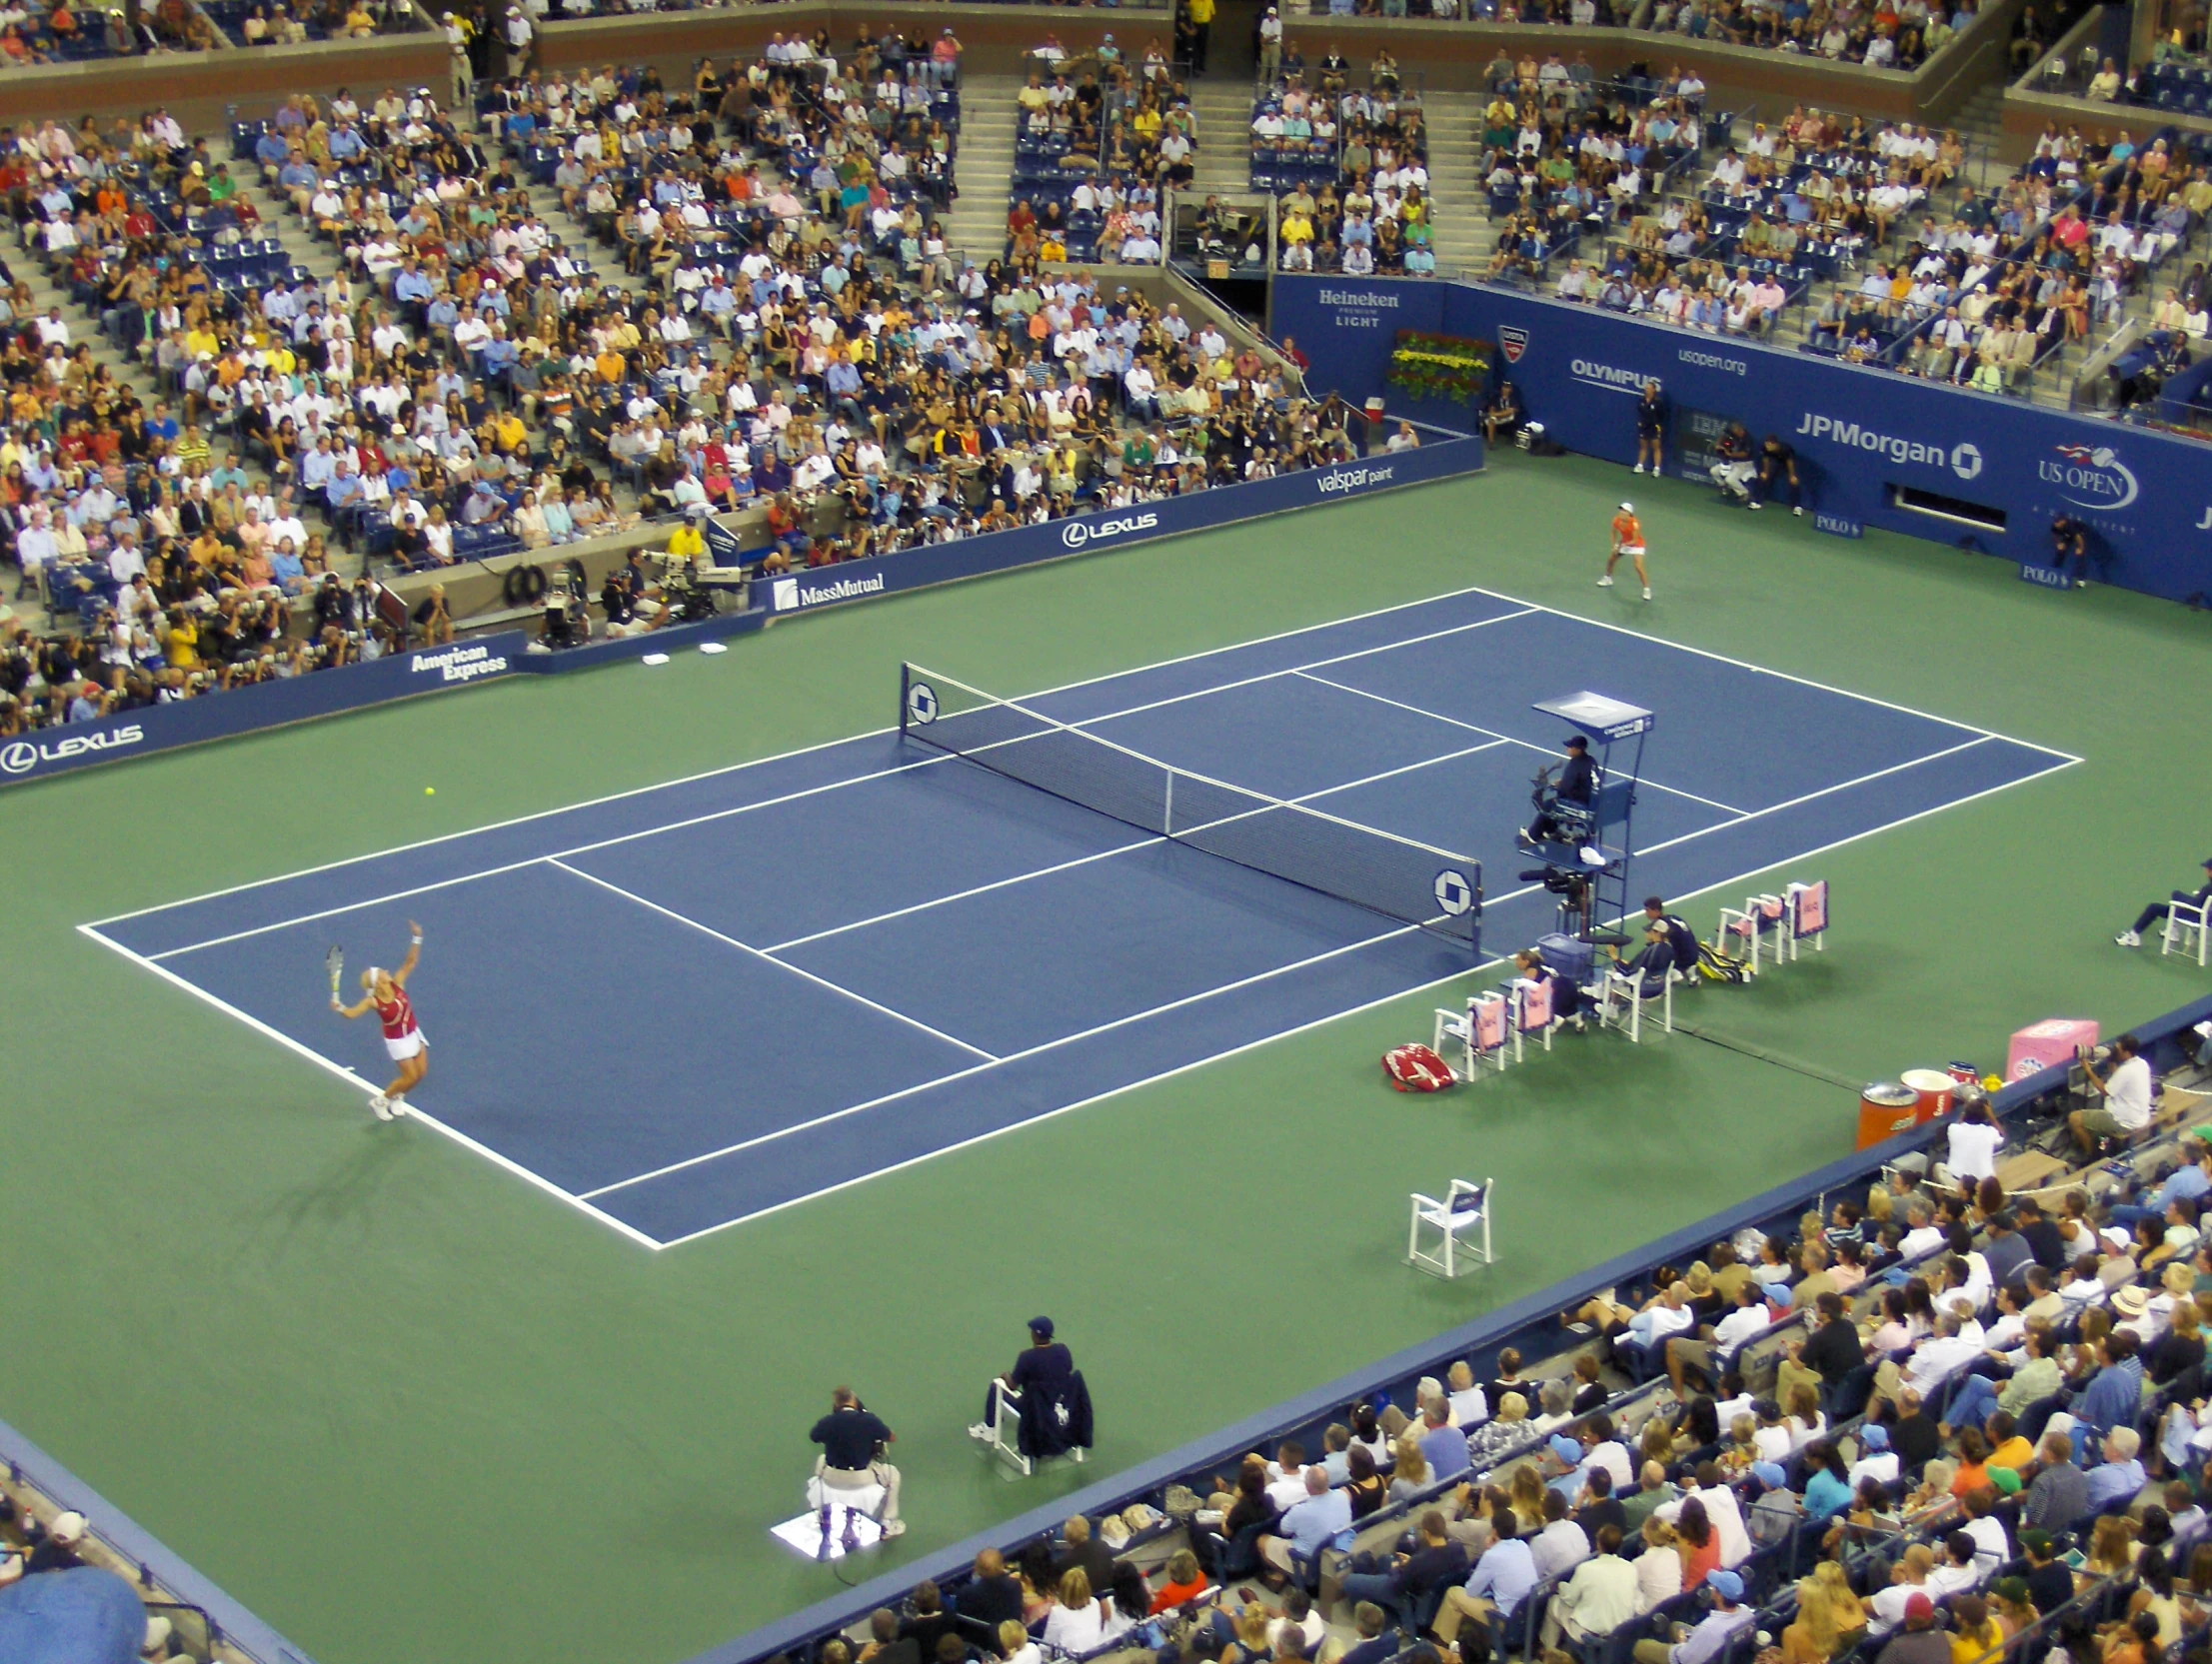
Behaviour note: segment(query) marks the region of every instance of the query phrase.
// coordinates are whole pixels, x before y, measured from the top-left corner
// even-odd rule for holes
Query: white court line
[[[1672,839],[1667,839],[1635,853],[1646,856],[1657,853],[1698,836],[1725,830],[1908,770],[1982,746],[1998,736],[1982,735],[1970,741],[1906,762],[1886,767],[1853,780],[1823,788],[1754,812],[1739,812],[1738,819],[1718,824]],[[2071,760],[2058,767],[2073,767]]]
[[[1403,925],[1187,995],[992,1059],[990,1063],[917,1083],[879,1097],[811,1118],[590,1191],[589,1197],[598,1197],[827,1124],[1007,1064],[1035,1056],[1297,970],[1417,931],[1422,925]]]
[[[1476,733],[1494,736],[1497,743],[1514,745],[1550,756],[1557,755],[1551,748],[1448,717],[1350,685],[1313,675],[1302,669],[1295,674],[1304,680]],[[1636,784],[1738,816],[1748,813],[1735,807],[1648,779],[1639,777]]]
[[[76,927],[82,933],[298,1055],[333,1074],[369,1095],[381,1088],[352,1070],[162,965],[108,937],[94,924],[81,924]],[[406,1115],[423,1122],[466,1148],[636,1242],[656,1250],[666,1245],[466,1134],[444,1123],[411,1101],[404,1106]]]
[[[1476,976],[1508,961],[1498,955],[1464,971],[1414,984],[1153,1074],[932,1150],[661,1242],[664,1250],[692,1242],[1107,1100],[1122,1093],[1137,1090],[1418,993]],[[2046,769],[1984,790],[1777,859],[1675,896],[1679,901],[1730,888],[1791,864],[1807,860],[2075,767],[2082,760],[2067,758]],[[1498,903],[1529,892],[1526,888],[1495,898]]]
[[[635,832],[463,874],[360,901],[349,902],[158,952],[148,956],[157,960],[190,953],[333,916],[551,861],[557,861],[634,840],[761,809],[772,808],[823,793],[950,762],[953,756],[945,754],[795,791],[782,796],[640,832]]]
[[[1049,712],[1036,713],[1069,728],[1086,731],[1093,727],[1179,704],[1274,681],[1302,676],[1313,671],[1531,616],[1543,609],[1525,606],[1517,611],[1296,666],[1286,667],[1076,720],[1053,718]],[[1023,696],[1009,703],[1036,707],[1044,700],[1067,690],[1050,690],[1042,694]],[[1215,651],[1226,654],[1241,650],[1233,647]],[[1121,673],[1132,677],[1142,672]]]
[[[780,968],[993,1063],[1000,1060],[995,1054],[798,966],[772,957],[767,952],[585,870],[571,866],[556,857],[547,857],[546,863]]]
[[[1991,730],[1605,622],[1535,603],[1475,584],[1437,595],[1210,649],[1170,657],[1146,665],[1073,681],[1024,696],[1031,703],[1078,690],[1387,616],[1475,596],[1504,602],[1520,610],[1476,625],[1541,613],[1602,629],[1950,727],[1995,738],[2077,764],[2081,758]],[[93,921],[102,926],[468,837],[754,769],[896,732],[895,725],[687,776],[305,867],[115,914]],[[1313,662],[1313,669],[1365,654],[1361,653]]]
[[[1083,856],[995,880],[777,943],[760,950],[771,954],[969,898],[1173,840],[1155,834]],[[1296,806],[1493,749],[1504,741],[1497,740],[1423,760],[1289,799],[1272,801],[1259,809],[1227,819],[1232,821],[1265,814],[1277,803]],[[1209,823],[1194,830],[1203,831],[1224,823]]]
[[[91,921],[101,927],[151,914],[489,832],[755,769],[897,732],[897,724],[665,781],[317,864],[111,915]],[[1217,648],[1193,651],[1137,667],[1073,681],[1028,696],[1035,700],[1314,633],[1475,595],[1504,600],[1527,611],[1548,611],[1473,585],[1461,589],[1284,631]]]
[[[1281,631],[1230,646],[1185,653],[1148,665],[1078,680],[1026,696],[1032,702],[1037,701],[1081,688],[1086,688],[1136,677],[1146,673],[1207,658],[1213,658],[1276,642],[1407,611],[1432,606],[1477,595],[1503,601],[1519,609],[1517,612],[1438,632],[1345,655],[1313,662],[1316,668],[1368,656],[1376,652],[1388,651],[1396,646],[1411,645],[1411,641],[1430,640],[1496,622],[1506,622],[1507,619],[1525,617],[1532,613],[1545,613],[1571,622],[1588,624],[1668,648],[1674,649],[1755,673],[1772,676],[1850,700],[1861,702],[1898,712],[1967,733],[1978,735],[1985,739],[1998,739],[2063,760],[2056,768],[1985,790],[1966,798],[1952,801],[1951,803],[1937,806],[1876,829],[1853,834],[1805,855],[1789,856],[1786,859],[1806,859],[1809,854],[1824,852],[1828,848],[1837,847],[1855,840],[1862,836],[1866,837],[1950,808],[1962,806],[2011,787],[2042,778],[2046,774],[2057,772],[2057,769],[2080,763],[2081,758],[1954,719],[1940,717],[1895,703],[1759,666],[1727,656],[1559,610],[1521,601],[1520,598],[1512,597],[1482,586],[1469,586],[1453,592],[1377,609],[1342,619],[1335,619],[1287,631]],[[398,854],[477,834],[480,832],[490,832],[570,813],[582,811],[659,791],[665,791],[825,750],[855,743],[869,738],[875,738],[895,731],[889,728],[870,731],[868,733],[799,748],[771,756],[577,803],[497,822],[425,839],[413,840],[411,842],[366,854],[326,862],[270,878],[258,879],[217,889],[176,901],[171,901],[118,914],[95,922],[106,925],[185,905],[332,870],[367,860],[375,860],[388,856]],[[101,934],[93,926],[79,926],[115,948],[116,951],[147,966],[215,1004],[240,1016],[241,1020],[248,1022],[250,1026],[271,1034],[287,1045],[344,1074],[349,1079],[358,1083],[358,1077],[351,1075],[350,1071],[338,1070],[338,1067],[211,996],[182,978]],[[561,1195],[564,1199],[576,1200],[576,1198],[570,1197],[566,1192],[528,1172],[497,1152],[485,1150],[484,1153],[500,1165],[527,1177],[531,1181],[545,1188],[552,1193]],[[710,1234],[733,1224],[745,1222],[745,1219],[763,1216],[758,1213],[745,1216],[677,1240],[691,1240],[698,1235]],[[962,1143],[949,1145],[931,1154],[945,1153],[946,1150],[964,1148],[968,1143],[982,1141],[981,1139],[998,1135],[998,1131],[1014,1130],[1014,1125],[1000,1130],[982,1135],[978,1139],[965,1140]],[[624,1230],[627,1234],[656,1246],[674,1245],[673,1244],[656,1244],[651,1239],[610,1218],[606,1221],[617,1227]],[[662,830],[662,828],[626,834],[602,842],[626,841],[634,837],[652,835]],[[1350,1014],[1350,1010],[1362,1010],[1401,995],[1388,995],[1336,1015]],[[836,1189],[846,1188],[850,1184],[862,1181],[860,1179],[849,1180],[814,1193],[816,1195],[832,1193]],[[1315,1019],[1314,1022],[1299,1025],[1297,1029],[1285,1030],[1285,1035],[1334,1019],[1333,1016]],[[1247,681],[1267,680],[1267,678],[1244,679],[1209,690],[1202,690],[1201,693],[1221,691],[1222,688],[1244,685]],[[780,1211],[782,1207],[796,1204],[811,1197],[793,1198],[791,1201],[779,1204],[762,1212]],[[850,783],[849,781],[832,782],[809,791],[828,791]],[[1707,886],[1709,888],[1723,887],[1727,883],[1742,881],[1742,879],[1756,874],[1746,873],[1741,878],[1722,880],[1721,884]],[[1051,1115],[1065,1112],[1068,1108],[1082,1107],[1083,1104],[1064,1106],[1061,1110],[1048,1111],[1046,1115],[1036,1118],[1049,1118]],[[1494,898],[1492,905],[1526,892],[1525,890]],[[469,1142],[465,1137],[442,1126],[439,1129],[456,1137],[457,1141]],[[1909,768],[1930,760],[1929,758],[1915,759],[1912,763],[1897,766],[1898,768]],[[1111,720],[1111,717],[1119,714],[1108,714],[1107,716],[1086,719],[1086,723]],[[881,1170],[889,1173],[914,1162],[903,1162]],[[1755,870],[1768,871],[1783,863],[1778,860]],[[1149,1077],[1148,1080],[1133,1082],[1132,1085],[1140,1085],[1149,1083],[1149,1079],[1165,1078],[1165,1074]],[[1236,1051],[1248,1049],[1249,1045],[1265,1043],[1265,1040],[1249,1042],[1246,1046],[1239,1046]],[[1182,1067],[1195,1067],[1212,1060],[1211,1057]],[[1438,983],[1421,984],[1424,986],[1440,985],[1440,982],[1455,978],[1440,978]],[[1706,830],[1707,831],[1723,830],[1726,825],[1734,825],[1737,822]],[[1181,1068],[1168,1071],[1167,1074],[1183,1072]],[[489,873],[469,874],[470,877],[490,875]],[[1149,709],[1148,705],[1132,708],[1132,710]],[[1113,1091],[1127,1090],[1129,1087],[1116,1087]],[[603,844],[586,845],[586,848],[603,846]],[[1100,1094],[1100,1097],[1110,1096],[1113,1092]],[[1084,1103],[1098,1101],[1097,1098],[1087,1099]],[[1233,1055],[1230,1051],[1219,1054],[1221,1056]],[[715,819],[718,815],[698,819]],[[697,824],[697,819],[684,824]],[[917,1160],[928,1159],[928,1156],[918,1157]],[[1687,839],[1671,840],[1678,843]],[[879,772],[895,773],[898,770]],[[592,879],[594,882],[603,882],[603,880]],[[424,1116],[425,1121],[430,1121],[430,1117]],[[578,874],[590,878],[590,874]],[[1279,671],[1273,675],[1286,674]],[[650,902],[644,903],[649,906],[655,905]],[[877,1175],[862,1175],[863,1178]],[[1196,697],[1192,696],[1180,696],[1180,698]],[[414,890],[400,893],[414,893]],[[1361,690],[1351,690],[1353,692],[1363,692]],[[1703,835],[1702,832],[1690,835]],[[506,870],[504,867],[493,870]],[[1017,1125],[1029,1124],[1026,1121]],[[1775,806],[1776,808],[1788,807],[1788,806]],[[965,1045],[965,1042],[953,1042]],[[979,1053],[981,1055],[989,1055],[988,1053]],[[1172,703],[1172,702],[1158,702],[1158,703]],[[1660,847],[1672,846],[1669,844]],[[1521,744],[1527,744],[1526,742],[1520,742]],[[453,880],[453,881],[465,881],[465,880]],[[427,886],[427,887],[438,887],[438,886]],[[321,916],[321,915],[310,915],[310,916]]]
[[[1523,602],[1520,598],[1474,585],[1472,592],[1541,612],[1742,669],[1988,738],[2001,740],[2076,764],[2085,761],[2080,757],[1956,719],[1938,716],[1915,708],[1765,667],[1757,664],[1625,627],[1539,604]],[[1452,592],[1455,597],[1470,592]]]

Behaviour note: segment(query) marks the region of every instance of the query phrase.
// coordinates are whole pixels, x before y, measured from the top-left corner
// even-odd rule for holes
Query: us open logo
[[[1465,874],[1455,868],[1446,868],[1439,872],[1434,881],[1433,889],[1436,901],[1446,915],[1455,917],[1463,915],[1471,909],[1474,899],[1473,888]]]
[[[1500,349],[1508,364],[1517,364],[1525,352],[1530,342],[1530,332],[1525,328],[1513,326],[1500,326],[1498,333]]]

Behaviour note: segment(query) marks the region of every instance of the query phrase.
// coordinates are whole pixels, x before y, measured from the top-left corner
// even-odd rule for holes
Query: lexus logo
[[[21,775],[27,773],[35,767],[38,761],[38,753],[34,746],[25,742],[17,741],[0,750],[0,771],[10,775]]]

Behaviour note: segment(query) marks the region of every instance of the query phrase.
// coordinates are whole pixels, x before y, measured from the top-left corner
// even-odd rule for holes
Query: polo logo
[[[1501,352],[1509,364],[1518,364],[1528,345],[1530,337],[1527,329],[1515,326],[1500,326],[1498,333]]]

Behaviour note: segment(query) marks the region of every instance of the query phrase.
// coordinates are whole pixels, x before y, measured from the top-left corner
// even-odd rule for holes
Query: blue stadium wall
[[[1705,450],[1724,422],[1741,419],[1755,438],[1778,432],[1796,449],[1808,512],[1823,530],[1854,537],[1870,527],[1952,544],[2039,568],[2049,560],[2051,520],[2072,514],[2090,528],[2095,577],[2152,595],[2180,601],[2212,591],[2212,445],[1818,358],[1639,321],[1511,291],[1461,283],[1284,276],[1275,280],[1271,327],[1276,339],[1291,338],[1313,361],[1308,381],[1354,401],[1383,396],[1391,413],[1461,429],[1474,425],[1470,406],[1410,400],[1383,383],[1398,333],[1414,331],[1492,342],[1529,415],[1567,449],[1627,465],[1635,460],[1634,402],[1645,378],[1660,380],[1672,413],[1669,471],[1702,480]],[[1902,506],[1900,492],[1938,512]],[[1980,523],[2000,515],[2002,530]]]

